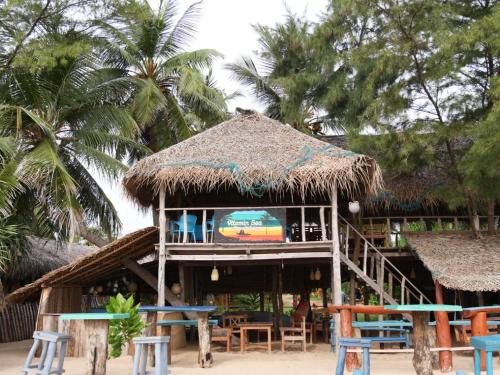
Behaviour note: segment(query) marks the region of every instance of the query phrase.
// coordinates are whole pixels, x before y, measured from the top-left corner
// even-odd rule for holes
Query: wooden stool
[[[358,338],[339,338],[339,355],[336,370],[336,375],[344,375],[345,360],[348,347],[355,347],[363,349],[363,375],[370,375],[370,363],[369,350],[372,342],[368,339]]]
[[[169,374],[167,359],[168,345],[170,338],[169,336],[153,336],[151,337],[138,337],[133,339],[133,343],[135,344],[135,353],[133,363],[133,370],[132,375],[165,375]],[[154,370],[150,371],[146,371],[146,365],[147,367],[149,345],[154,345],[155,355],[155,363]]]
[[[487,336],[475,336],[471,337],[470,343],[474,348],[474,375],[480,375],[481,365],[481,356],[480,352],[481,350],[486,352],[486,371],[487,375],[493,375],[493,351],[500,351],[500,335],[491,335]]]
[[[26,375],[29,374],[39,374],[43,375],[56,374],[61,374],[64,372],[63,365],[68,343],[72,336],[53,332],[39,331],[35,331],[33,335],[34,341],[22,370],[22,374]],[[32,363],[40,343],[42,344],[42,349],[40,359],[38,364],[34,365]],[[60,341],[61,344],[59,354],[58,364],[56,368],[51,367],[57,351],[57,345]]]

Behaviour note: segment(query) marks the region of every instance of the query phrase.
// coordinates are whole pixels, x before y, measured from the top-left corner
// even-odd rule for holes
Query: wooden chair
[[[242,323],[247,323],[249,317],[245,314],[230,314],[228,315],[223,316],[223,328],[231,328],[233,333],[238,334],[240,333],[240,330],[239,325]]]
[[[301,327],[303,321],[307,320],[310,310],[309,300],[301,300],[297,306],[294,312],[291,317],[291,327]],[[306,336],[309,335],[310,343],[311,345],[315,336],[314,323],[305,321]]]
[[[212,337],[211,341],[214,342],[225,342],[226,344],[227,352],[231,352],[232,350],[232,339],[233,329],[229,327],[227,328],[216,327],[212,328]]]
[[[303,317],[301,322],[300,327],[295,326],[289,327],[280,327],[281,345],[281,349],[283,353],[285,350],[285,346],[286,342],[294,342],[299,341],[302,345],[302,349],[305,353],[307,341],[306,336],[306,319],[307,318]]]

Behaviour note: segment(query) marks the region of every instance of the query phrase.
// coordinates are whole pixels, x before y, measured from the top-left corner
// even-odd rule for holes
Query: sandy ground
[[[309,352],[303,353],[297,350],[293,350],[283,353],[279,352],[279,344],[274,342],[272,354],[261,351],[252,351],[242,354],[236,351],[232,353],[226,353],[217,347],[213,350],[215,361],[211,369],[199,369],[196,363],[197,356],[196,347],[190,347],[173,352],[172,375],[195,375],[199,374],[240,375],[333,375],[336,362],[336,356],[329,352],[329,344],[319,344],[308,347]],[[372,375],[398,375],[415,374],[411,362],[411,354],[372,354]],[[16,343],[0,344],[0,375],[18,375],[32,342],[28,340]],[[107,375],[120,375],[131,374],[132,362],[132,357],[123,357],[116,359],[108,360]],[[84,375],[86,367],[85,358],[67,358],[65,364],[66,374]],[[471,356],[454,354],[454,369],[473,374],[473,361]],[[500,366],[496,357],[494,374],[500,374]],[[435,374],[442,374],[436,370]]]

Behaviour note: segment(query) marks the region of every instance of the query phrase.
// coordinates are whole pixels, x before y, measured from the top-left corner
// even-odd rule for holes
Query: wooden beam
[[[168,259],[172,261],[245,261],[260,260],[293,259],[325,258],[331,258],[332,254],[330,251],[326,252],[317,251],[319,252],[307,252],[285,253],[254,254],[219,254],[215,255],[185,254],[169,254]]]
[[[306,242],[306,238],[305,223],[305,207],[301,207],[301,240],[302,242]]]
[[[322,241],[326,241],[327,239],[326,227],[325,220],[325,215],[324,213],[325,209],[324,207],[320,207],[319,212],[321,229],[322,239]]]
[[[159,195],[159,209],[160,207],[159,216],[159,248],[158,271],[158,277],[157,284],[158,298],[157,302],[158,306],[165,306],[165,274],[166,252],[166,218],[164,209],[165,207],[165,187],[161,187]]]
[[[158,291],[159,280],[152,274],[146,269],[136,262],[129,259],[124,261],[124,265],[133,272],[154,289]],[[165,306],[165,300],[167,300],[171,305],[176,306],[183,306],[187,305],[176,296],[172,292],[169,288],[165,287],[164,290],[165,296],[162,305],[160,305],[158,300],[158,306]],[[185,312],[184,314],[191,320],[197,319],[196,313]]]

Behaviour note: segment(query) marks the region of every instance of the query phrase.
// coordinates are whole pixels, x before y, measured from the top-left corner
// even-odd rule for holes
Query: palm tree
[[[125,95],[130,89],[130,83],[121,76],[121,72],[113,69],[104,69],[97,65],[95,56],[88,52],[70,56],[60,56],[55,66],[30,69],[15,66],[2,72],[0,79],[0,219],[8,217],[10,223],[29,226],[31,234],[52,237],[56,231],[60,237],[71,237],[77,231],[90,242],[102,247],[107,242],[86,229],[90,225],[97,226],[110,236],[120,229],[121,223],[111,202],[92,175],[97,172],[111,180],[118,178],[127,168],[121,161],[133,153],[147,153],[148,149],[135,143],[139,131],[136,122],[120,104],[125,102]],[[70,44],[72,40],[81,40],[82,36],[70,32],[64,36]],[[47,36],[46,43],[50,49],[51,37]]]
[[[129,101],[132,114],[141,127],[141,141],[155,152],[191,136],[193,132],[221,121],[227,116],[227,112],[224,94],[210,83],[210,79],[205,75],[205,70],[211,67],[214,58],[220,56],[216,51],[209,49],[186,51],[189,42],[196,30],[200,3],[192,4],[179,18],[175,1],[161,2],[158,10],[154,10],[147,1],[132,0],[123,5],[117,5],[117,11],[110,21],[99,24],[105,35],[105,59],[110,66],[121,69],[135,86]]]
[[[319,115],[311,89],[318,78],[312,58],[313,49],[311,43],[310,24],[289,13],[286,22],[275,27],[259,26],[253,27],[259,35],[260,49],[258,53],[258,65],[249,57],[243,57],[239,62],[225,65],[232,72],[234,78],[250,89],[253,95],[266,106],[265,112],[267,116],[288,123],[297,129],[305,132],[314,133],[320,132],[323,119]]]

